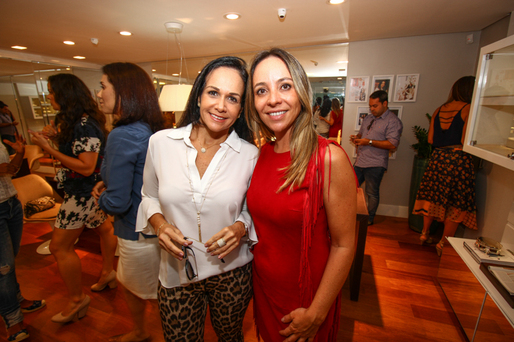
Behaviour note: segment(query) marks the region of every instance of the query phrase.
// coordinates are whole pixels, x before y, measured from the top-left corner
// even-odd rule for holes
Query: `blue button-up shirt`
[[[115,217],[114,230],[115,235],[126,240],[138,240],[140,233],[135,232],[135,227],[138,207],[141,201],[141,189],[143,182],[143,171],[146,158],[148,142],[152,132],[147,123],[136,122],[130,124],[117,127],[110,133],[107,141],[104,160],[101,167],[101,176],[107,187],[100,197],[98,203],[101,209]]]
[[[373,140],[382,141],[387,140],[396,147],[398,147],[403,129],[403,124],[393,112],[388,110],[379,117],[377,119],[374,115],[370,114],[364,118],[359,133],[362,138]],[[389,150],[366,145],[362,145],[357,147],[357,159],[354,165],[362,168],[375,167],[383,167],[387,169],[388,166]]]

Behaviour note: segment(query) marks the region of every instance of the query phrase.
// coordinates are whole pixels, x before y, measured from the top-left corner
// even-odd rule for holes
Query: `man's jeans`
[[[368,210],[369,216],[368,221],[373,222],[379,203],[379,190],[382,178],[386,169],[382,167],[361,168],[354,165],[354,169],[360,186],[365,180],[366,184],[365,191],[368,197]]]
[[[20,307],[20,303],[23,299],[21,295],[15,272],[15,258],[19,250],[20,246],[23,227],[23,213],[21,204],[17,198],[13,197],[1,203],[0,204],[0,314],[8,328],[24,320]]]

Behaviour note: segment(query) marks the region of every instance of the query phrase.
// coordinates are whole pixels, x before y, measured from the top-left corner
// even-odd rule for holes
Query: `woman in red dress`
[[[338,134],[341,129],[342,131],[343,119],[343,110],[341,109],[341,105],[339,99],[333,97],[332,102],[332,109],[330,113],[330,122],[329,137],[338,137]]]
[[[258,335],[265,341],[335,341],[338,333],[340,306],[340,291],[348,274],[353,259],[355,242],[356,197],[357,185],[353,169],[345,153],[340,147],[317,135],[312,122],[311,91],[307,76],[298,61],[284,50],[274,48],[256,55],[251,68],[246,112],[247,120],[255,132],[271,142],[264,145],[255,169],[247,196],[248,205],[259,240],[253,251],[254,315]]]

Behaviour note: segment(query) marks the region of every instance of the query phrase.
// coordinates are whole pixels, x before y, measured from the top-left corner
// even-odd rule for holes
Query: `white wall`
[[[408,200],[414,152],[410,146],[416,142],[412,129],[416,124],[428,128],[429,122],[425,117],[425,113],[431,113],[447,99],[451,87],[458,78],[468,75],[476,75],[476,57],[479,51],[478,43],[480,36],[480,32],[466,32],[462,33],[434,35],[355,42],[350,43],[349,50],[349,60],[347,81],[354,76],[370,76],[370,83],[374,75],[420,74],[419,84],[416,103],[404,103],[390,102],[390,106],[403,106],[402,120],[404,128],[399,148],[395,160],[390,160],[388,170],[383,179],[380,191],[380,204],[377,214],[391,216],[408,217]],[[348,138],[354,132],[357,108],[368,104],[345,103],[345,107],[342,145],[351,157],[354,147],[349,143]],[[466,38],[467,34],[473,34],[475,43],[466,45]]]

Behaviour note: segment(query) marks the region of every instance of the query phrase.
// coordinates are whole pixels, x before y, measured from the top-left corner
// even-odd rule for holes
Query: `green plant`
[[[432,145],[428,141],[428,130],[420,126],[413,126],[413,131],[415,136],[418,141],[419,142],[410,146],[416,151],[418,158],[425,159],[430,158],[432,151]],[[426,113],[426,116],[430,122],[431,118],[430,114]]]

